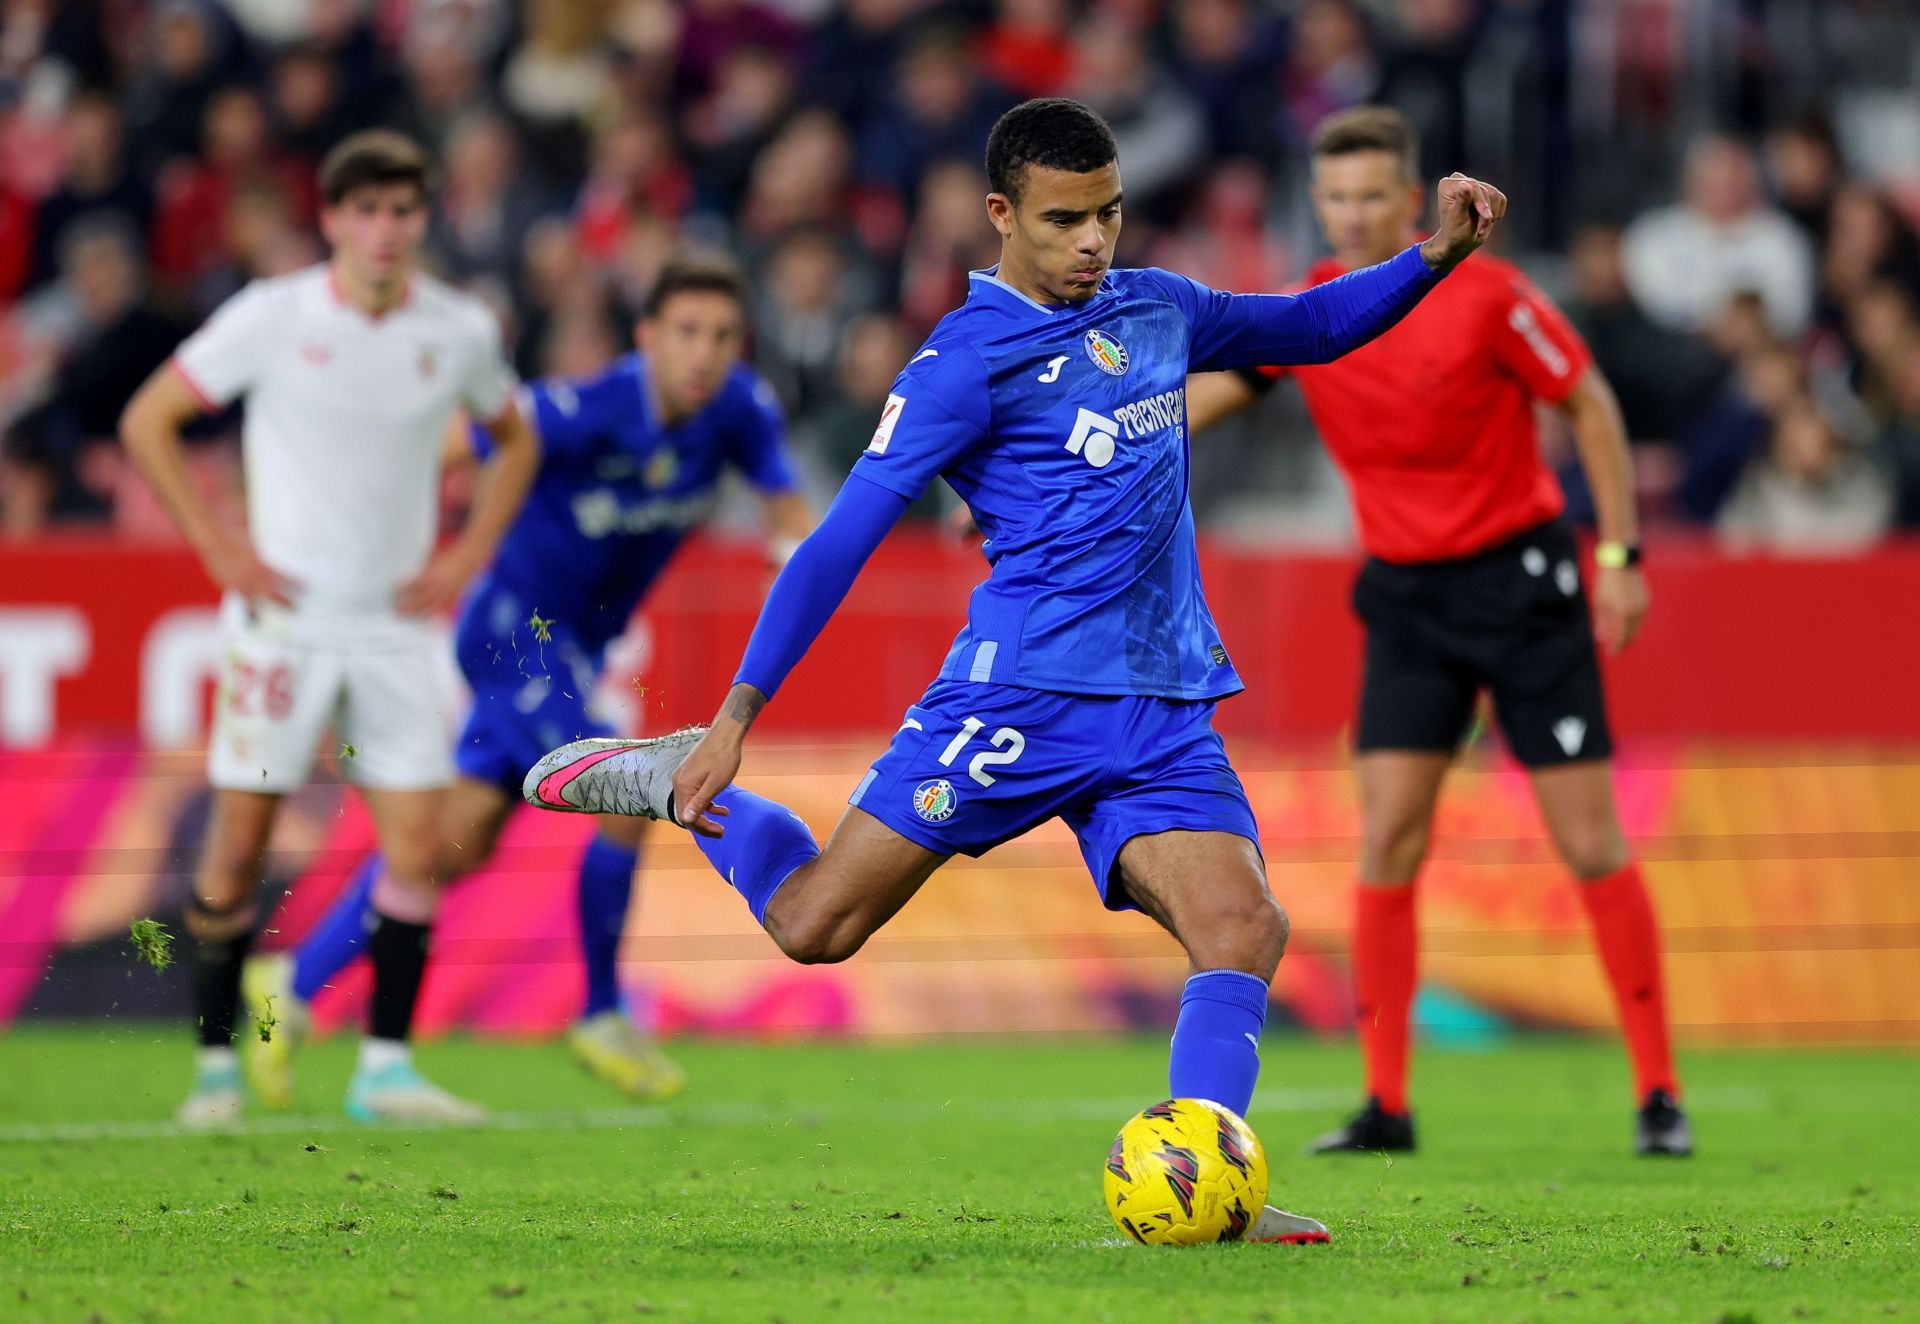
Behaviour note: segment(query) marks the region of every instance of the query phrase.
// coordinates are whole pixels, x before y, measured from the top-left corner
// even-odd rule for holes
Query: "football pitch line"
[[[230,1127],[196,1128],[165,1120],[26,1124],[0,1127],[0,1144],[11,1144],[357,1133],[372,1135],[406,1130],[589,1131],[682,1127],[810,1127],[833,1123],[925,1124],[950,1119],[1031,1123],[1106,1121],[1116,1125],[1142,1105],[1140,1098],[948,1103],[803,1105],[790,1108],[732,1102],[701,1105],[675,1104],[596,1109],[511,1110],[493,1112],[477,1128],[427,1123],[371,1126],[353,1121],[343,1114],[263,1115]],[[1352,1105],[1354,1090],[1344,1087],[1263,1088],[1251,1113],[1316,1113]],[[1760,1086],[1707,1087],[1689,1093],[1688,1104],[1712,1112],[1756,1112],[1771,1106],[1773,1094]]]

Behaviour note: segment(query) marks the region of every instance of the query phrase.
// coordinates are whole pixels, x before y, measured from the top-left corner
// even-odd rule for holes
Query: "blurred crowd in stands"
[[[0,0],[0,537],[89,522],[160,537],[166,525],[119,459],[113,423],[132,390],[209,311],[248,280],[319,261],[313,167],[330,145],[358,127],[387,124],[420,136],[441,165],[431,265],[498,307],[523,374],[586,374],[623,350],[650,278],[677,244],[724,246],[755,280],[753,358],[784,399],[804,461],[826,493],[865,443],[894,373],[998,247],[982,211],[981,147],[996,114],[1027,95],[1074,94],[1108,115],[1119,137],[1128,205],[1121,261],[1171,266],[1224,289],[1279,288],[1316,256],[1303,143],[1325,113],[1374,99],[1400,106],[1418,125],[1429,176],[1460,168],[1497,181],[1515,200],[1501,243],[1574,317],[1623,401],[1650,523],[1711,529],[1734,546],[1810,552],[1853,551],[1920,517],[1920,13],[1902,0],[474,0]],[[1195,501],[1204,521],[1231,535],[1340,544],[1350,537],[1340,491],[1289,391],[1195,447]],[[237,473],[231,418],[205,426],[204,482],[231,493]],[[1586,499],[1564,438],[1548,434],[1578,512]]]

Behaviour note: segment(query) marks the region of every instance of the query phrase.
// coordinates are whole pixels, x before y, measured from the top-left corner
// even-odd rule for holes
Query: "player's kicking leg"
[[[1285,942],[1285,918],[1268,894],[1255,847],[1253,817],[1207,721],[1207,705],[1167,705],[1152,716],[1178,713],[1171,731],[1104,708],[1093,721],[1073,721],[1084,706],[1062,697],[941,684],[913,709],[892,747],[862,784],[823,852],[792,811],[733,785],[712,802],[726,829],[722,838],[695,836],[696,843],[788,956],[806,963],[846,960],[902,907],[956,848],[974,854],[1063,811],[1080,835],[1098,879],[1124,875],[1113,863],[1144,831],[1127,820],[1120,796],[1101,794],[1115,729],[1148,730],[1147,746],[1165,746],[1164,767],[1148,769],[1140,784],[1175,792],[1151,811],[1178,823],[1196,799],[1231,798],[1238,833],[1171,833],[1161,851],[1143,844],[1132,852],[1145,888],[1165,890],[1190,934],[1197,973],[1188,984],[1169,1077],[1175,1093],[1212,1098],[1243,1112],[1251,1098],[1268,983]],[[649,741],[582,741],[555,751],[528,773],[524,793],[536,805],[578,812],[617,812],[671,820],[672,777],[704,733],[696,730]],[[1001,726],[1026,732],[1016,748],[1047,747],[1051,763],[1004,782],[983,765],[960,792],[939,772],[976,766],[960,758],[967,733]],[[1325,1225],[1269,1208],[1249,1235],[1271,1241],[1325,1241]],[[1198,879],[1189,890],[1159,882],[1163,854]],[[1253,925],[1243,953],[1225,931],[1245,924]],[[1180,774],[1193,773],[1197,793],[1184,794]],[[1019,808],[994,805],[1002,793]],[[945,852],[926,843],[953,841]]]
[[[1577,879],[1603,967],[1613,991],[1634,1074],[1636,1102],[1636,1152],[1643,1156],[1690,1157],[1693,1148],[1689,1122],[1678,1103],[1679,1085],[1672,1054],[1662,969],[1662,944],[1652,905],[1618,819],[1609,762],[1589,760],[1532,769],[1536,799],[1559,853]]]
[[[255,889],[280,799],[278,794],[216,789],[205,845],[185,918],[198,1042],[194,1086],[176,1115],[183,1125],[201,1127],[225,1125],[238,1121],[242,1111],[239,1070],[233,1040],[241,998],[242,965],[253,938],[256,919]]]

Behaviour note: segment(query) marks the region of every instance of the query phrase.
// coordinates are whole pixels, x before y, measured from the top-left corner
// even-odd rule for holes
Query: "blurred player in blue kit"
[[[549,809],[632,814],[681,823],[786,954],[802,963],[846,960],[956,852],[975,856],[1058,815],[1072,828],[1107,907],[1142,910],[1179,940],[1192,963],[1172,1044],[1169,1091],[1245,1112],[1253,1095],[1269,986],[1288,939],[1287,917],[1268,890],[1254,816],[1211,722],[1214,703],[1243,689],[1202,595],[1191,510],[1184,382],[1190,371],[1274,362],[1325,362],[1385,331],[1487,237],[1506,205],[1497,189],[1457,175],[1440,184],[1438,232],[1387,261],[1297,295],[1225,295],[1160,269],[1113,269],[1123,198],[1116,144],[1107,124],[1079,102],[1044,98],[1009,110],[987,141],[988,215],[1003,240],[998,266],[972,275],[967,303],[943,319],[897,380],[873,437],[826,517],[774,583],[728,697],[710,729],[648,741],[584,740],[556,750],[527,774],[526,798]],[[748,728],[822,628],[879,542],[935,476],[944,477],[974,513],[991,569],[937,678],[860,784],[824,850],[792,812],[733,784]],[[1324,1224],[1267,1207],[1247,1235],[1262,1241],[1326,1241]]]
[[[464,604],[455,637],[458,661],[474,700],[454,753],[459,777],[448,795],[437,876],[443,884],[485,866],[507,821],[525,769],[558,742],[612,732],[589,708],[608,651],[691,530],[712,512],[723,471],[738,470],[763,501],[772,559],[784,562],[814,522],[785,450],[782,414],[769,386],[741,362],[748,292],[740,273],[722,258],[685,257],[664,267],[637,326],[637,347],[595,378],[532,384],[522,405],[543,447],[540,470],[524,507]],[[662,1099],[681,1090],[685,1077],[636,1027],[620,1006],[616,961],[647,821],[607,816],[580,859],[577,892],[586,999],[568,1041],[586,1068],[636,1098]],[[313,996],[364,950],[377,855],[361,864],[329,913],[292,955],[258,959],[248,968],[248,1002],[259,1008],[269,996],[283,1032],[248,1044],[248,1072],[261,1099],[285,1107],[292,1099],[291,1053]],[[486,433],[462,428],[448,449],[488,451]]]

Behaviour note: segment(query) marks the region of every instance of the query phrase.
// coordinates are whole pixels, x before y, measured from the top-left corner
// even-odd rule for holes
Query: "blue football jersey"
[[[472,595],[469,611],[478,610],[491,591],[502,590],[565,627],[570,636],[595,655],[623,631],[635,608],[686,536],[713,508],[721,475],[731,465],[762,493],[788,492],[797,485],[785,447],[782,415],[771,388],[746,366],[736,366],[706,409],[676,425],[664,426],[646,385],[643,355],[629,352],[597,377],[579,381],[544,381],[528,385],[525,401],[542,446],[541,465],[533,487],[486,575]]]
[[[1184,389],[1188,372],[1322,360],[1341,352],[1340,329],[1318,304],[1274,296],[1224,294],[1160,269],[1116,269],[1087,302],[1055,307],[1039,304],[988,272],[973,272],[967,303],[944,318],[895,382],[874,437],[852,472],[905,497],[917,497],[938,474],[968,503],[983,533],[991,573],[972,595],[968,619],[940,671],[943,678],[1008,684],[1064,693],[1213,699],[1242,689],[1201,590],[1189,490],[1189,448]],[[1377,315],[1381,287],[1371,275],[1333,294]],[[1395,262],[1404,288],[1424,287],[1429,277],[1411,249]]]

